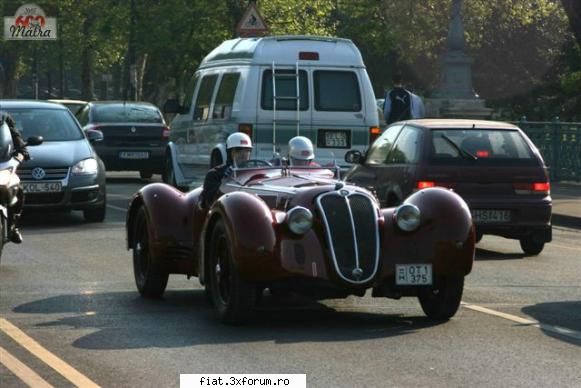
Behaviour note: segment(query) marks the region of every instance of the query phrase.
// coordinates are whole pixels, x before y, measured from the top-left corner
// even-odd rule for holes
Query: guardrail
[[[577,182],[581,181],[581,122],[560,122],[557,117],[553,121],[547,122],[540,122],[526,121],[526,116],[517,121],[512,123],[520,127],[535,144],[539,149],[542,154],[545,161],[549,168],[550,178],[552,182],[565,181],[573,181]]]

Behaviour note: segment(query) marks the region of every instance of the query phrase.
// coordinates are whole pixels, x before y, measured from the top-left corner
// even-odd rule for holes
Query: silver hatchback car
[[[23,137],[42,136],[44,140],[42,145],[29,148],[31,159],[21,165],[19,173],[25,195],[24,208],[41,208],[63,210],[82,210],[86,221],[91,222],[103,222],[106,214],[106,185],[105,166],[92,147],[91,142],[103,140],[101,131],[91,130],[83,132],[78,122],[67,108],[56,103],[20,100],[0,100],[0,110],[11,115]]]

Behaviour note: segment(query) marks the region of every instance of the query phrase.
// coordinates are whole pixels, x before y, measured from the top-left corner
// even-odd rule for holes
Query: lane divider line
[[[74,368],[43,347],[37,342],[22,331],[17,327],[4,318],[0,318],[0,329],[18,343],[42,361],[78,387],[89,388],[98,388],[99,386],[87,377],[82,374]]]
[[[125,208],[120,207],[108,204],[106,206],[109,208],[120,211],[125,212],[127,212],[127,209]]]
[[[39,388],[55,388],[35,372],[7,351],[4,348],[0,347],[0,363],[2,364],[24,383],[30,387]]]
[[[462,306],[469,309],[486,314],[498,317],[518,323],[522,325],[530,326],[561,335],[573,338],[577,340],[581,340],[581,332],[569,329],[554,325],[545,324],[538,321],[531,320],[514,315],[494,310],[481,306],[462,302]]]

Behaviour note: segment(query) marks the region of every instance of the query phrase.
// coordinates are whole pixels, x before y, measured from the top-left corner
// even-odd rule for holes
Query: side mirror
[[[186,109],[186,108],[181,106],[179,103],[178,99],[168,99],[164,104],[162,111],[166,114],[178,114],[185,113]]]
[[[84,131],[87,137],[87,138],[91,143],[95,142],[99,142],[103,140],[104,136],[102,132],[98,130],[90,129],[88,129]]]
[[[36,146],[42,144],[44,140],[42,136],[32,136],[27,139],[26,144],[28,146]]]
[[[364,160],[364,158],[361,152],[357,150],[349,150],[345,155],[345,160],[347,163],[358,164],[362,164]]]

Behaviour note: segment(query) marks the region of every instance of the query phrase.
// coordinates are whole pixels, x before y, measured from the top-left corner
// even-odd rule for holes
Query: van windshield
[[[439,130],[432,130],[432,151],[431,160],[435,162],[453,161],[457,162],[463,160],[484,162],[507,161],[524,163],[536,161],[535,155],[521,134],[517,130],[473,129],[449,129]]]

